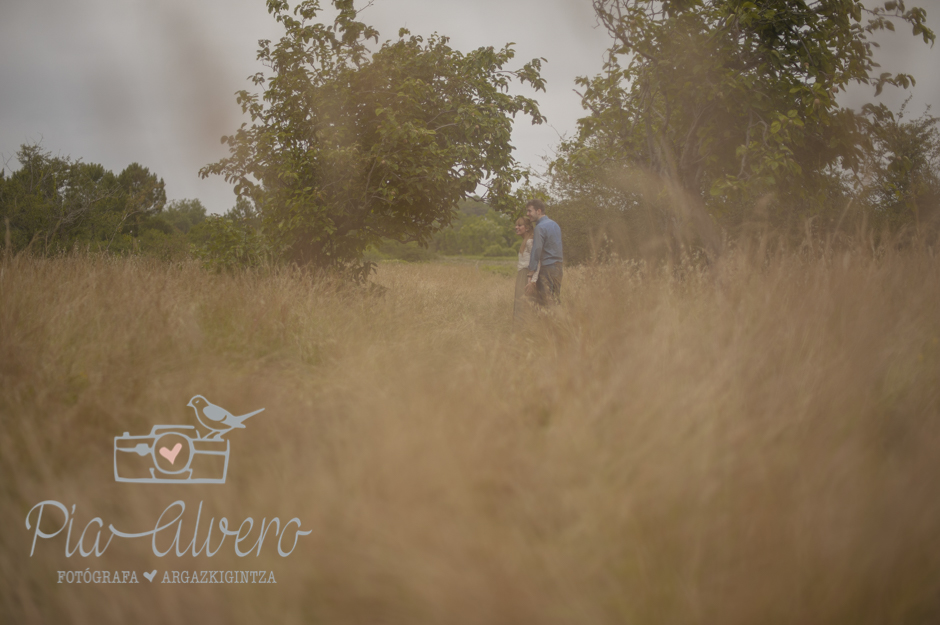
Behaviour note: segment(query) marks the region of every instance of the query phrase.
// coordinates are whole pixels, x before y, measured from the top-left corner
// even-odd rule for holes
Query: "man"
[[[527,294],[533,295],[538,303],[543,306],[560,303],[560,295],[563,271],[563,263],[561,230],[557,223],[546,216],[544,203],[537,199],[532,199],[526,203],[526,215],[534,225],[534,237],[528,272]],[[538,271],[537,279],[533,279]]]

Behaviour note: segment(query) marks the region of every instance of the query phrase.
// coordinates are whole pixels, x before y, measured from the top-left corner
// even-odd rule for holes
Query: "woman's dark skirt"
[[[518,270],[516,279],[513,312],[513,329],[519,329],[531,311],[532,307],[532,303],[525,294],[525,290],[528,279],[528,272],[527,268]]]

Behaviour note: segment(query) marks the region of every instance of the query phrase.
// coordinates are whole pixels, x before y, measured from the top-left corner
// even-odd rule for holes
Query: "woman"
[[[515,231],[522,239],[518,255],[517,272],[513,313],[514,327],[517,327],[524,317],[531,304],[526,294],[526,288],[528,281],[528,268],[531,256],[534,234],[534,230],[530,221],[524,217],[519,217],[515,223]],[[533,281],[538,278],[538,268],[534,274]]]

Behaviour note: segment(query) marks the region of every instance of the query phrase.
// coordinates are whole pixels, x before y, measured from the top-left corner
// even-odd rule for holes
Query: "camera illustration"
[[[230,449],[229,441],[221,438],[201,438],[195,427],[188,425],[154,425],[149,435],[131,435],[127,432],[114,438],[114,462],[115,480],[119,482],[164,483],[223,484],[226,480]]]

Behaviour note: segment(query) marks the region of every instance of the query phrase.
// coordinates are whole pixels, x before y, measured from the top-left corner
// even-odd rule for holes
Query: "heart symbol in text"
[[[171,451],[167,447],[162,447],[159,451],[160,455],[166,458],[173,464],[175,463],[175,459],[179,453],[181,451],[182,447],[181,443],[177,443]]]
[[[150,572],[145,572],[144,571],[143,576],[148,579],[149,582],[153,582],[152,581],[157,571],[156,569]]]

